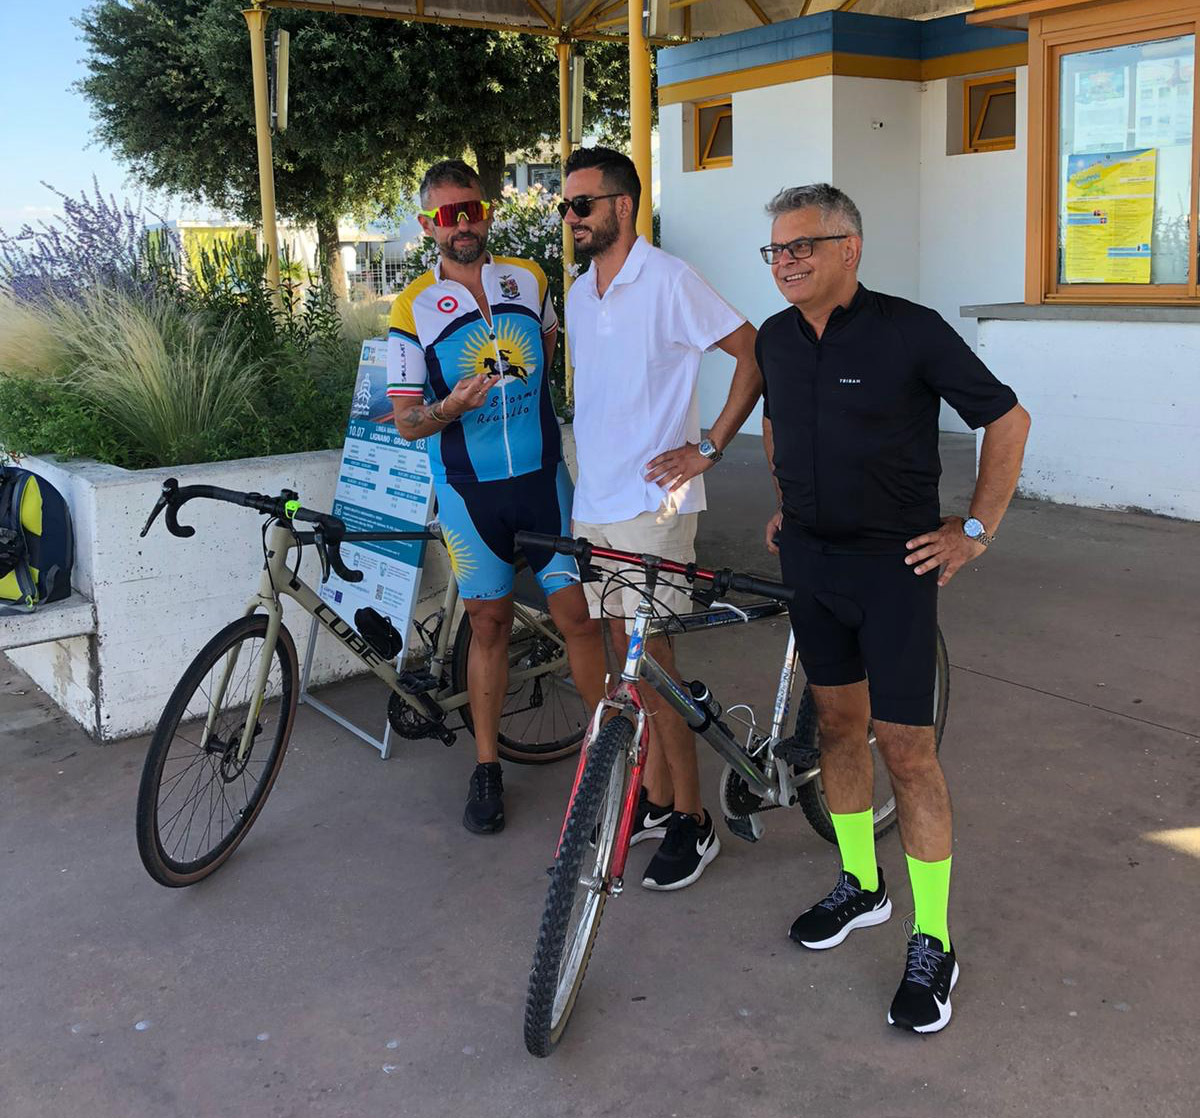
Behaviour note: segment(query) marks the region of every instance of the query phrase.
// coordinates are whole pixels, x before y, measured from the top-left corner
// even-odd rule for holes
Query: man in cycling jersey
[[[396,297],[388,322],[388,387],[398,432],[409,441],[427,437],[441,528],[472,629],[467,686],[478,753],[462,822],[473,833],[496,833],[504,827],[503,786],[498,751],[498,727],[508,681],[508,644],[513,620],[514,535],[519,530],[568,535],[572,494],[547,380],[559,325],[542,269],[532,261],[491,256],[486,250],[491,217],[476,171],[458,159],[430,166],[420,187],[422,229],[438,244],[440,260]],[[589,711],[600,700],[603,688],[604,656],[600,626],[590,619],[574,559],[540,552],[530,557],[555,622],[566,639],[571,671]]]
[[[789,307],[762,323],[756,348],[764,383],[764,448],[775,479],[780,509],[766,525],[766,547],[780,555],[783,580],[798,592],[790,608],[797,649],[811,688],[819,720],[821,775],[843,866],[836,888],[793,922],[790,938],[810,950],[836,947],[856,928],[884,923],[892,908],[874,850],[873,764],[868,742],[869,719],[893,787],[915,909],[904,974],[888,1014],[888,1023],[922,1033],[939,1031],[950,1021],[950,995],[960,969],[948,929],[952,807],[936,750],[934,719],[938,591],[966,564],[982,557],[995,535],[1018,481],[1030,419],[1009,388],[1000,383],[936,311],[862,287],[857,275],[863,242],[861,214],[846,194],[827,184],[783,189],[769,205],[772,241],[760,251]],[[965,516],[940,517],[938,419],[943,398],[974,428],[984,427],[976,487]]]
[[[649,245],[634,229],[642,187],[630,158],[615,151],[598,147],[579,149],[568,159],[562,216],[572,231],[576,252],[592,264],[570,289],[566,313],[575,371],[575,430],[579,469],[573,516],[576,534],[613,548],[693,562],[698,513],[706,506],[702,479],[695,476],[713,464],[757,402],[761,389],[753,351],[755,330],[685,262]],[[651,890],[678,890],[696,881],[721,848],[712,819],[702,806],[694,736],[684,721],[648,685],[641,690],[651,717],[651,747],[631,842],[661,837],[661,845],[647,867],[642,884]],[[728,402],[706,440],[700,438],[696,388],[701,357],[717,347],[737,360]],[[641,594],[630,589],[601,598],[604,583],[587,584],[593,614],[615,617],[610,631],[620,651]],[[663,580],[655,596],[664,611],[690,612],[690,598]],[[678,679],[669,640],[659,635],[647,643],[653,658]]]

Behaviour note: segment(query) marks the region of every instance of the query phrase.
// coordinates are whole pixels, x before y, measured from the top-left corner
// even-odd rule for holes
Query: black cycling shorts
[[[789,610],[798,653],[809,683],[819,686],[841,686],[867,679],[873,719],[915,726],[933,726],[937,631],[937,571],[918,576],[904,561],[905,553],[854,553],[815,539],[785,520],[779,538],[782,581],[798,592]]]

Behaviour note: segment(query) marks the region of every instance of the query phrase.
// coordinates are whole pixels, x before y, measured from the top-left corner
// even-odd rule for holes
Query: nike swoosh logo
[[[715,837],[715,827],[703,841],[697,841],[696,845],[696,849],[698,856],[703,857]]]
[[[644,830],[659,827],[664,825],[670,820],[670,811],[660,817],[654,817],[651,813],[647,812],[644,817],[642,825]]]

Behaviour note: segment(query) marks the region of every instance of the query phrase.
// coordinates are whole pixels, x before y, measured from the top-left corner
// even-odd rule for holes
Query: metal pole
[[[648,241],[652,240],[652,176],[650,80],[651,72],[649,50],[643,32],[643,7],[649,0],[630,0],[628,8],[628,26],[630,114],[632,158],[642,186],[641,204],[636,222],[636,231]]]
[[[571,152],[570,129],[570,65],[571,41],[563,39],[557,45],[559,79],[560,123],[560,180],[562,192],[565,196],[566,164]],[[564,221],[562,227],[562,257],[564,304],[564,321],[560,330],[560,343],[562,347],[565,373],[565,392],[568,405],[573,401],[573,372],[565,327],[565,299],[573,280],[571,268],[574,262],[574,242],[570,226]]]
[[[256,134],[264,247],[267,254],[267,279],[276,299],[280,298],[279,281],[279,259],[274,190],[265,32],[269,12],[265,9],[256,7],[242,11],[249,29],[252,64]]]

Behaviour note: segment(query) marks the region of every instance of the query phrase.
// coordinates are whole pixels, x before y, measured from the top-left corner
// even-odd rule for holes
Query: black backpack
[[[0,614],[31,611],[39,604],[63,599],[70,595],[74,545],[69,509],[61,494],[48,482],[28,470],[0,465]]]

